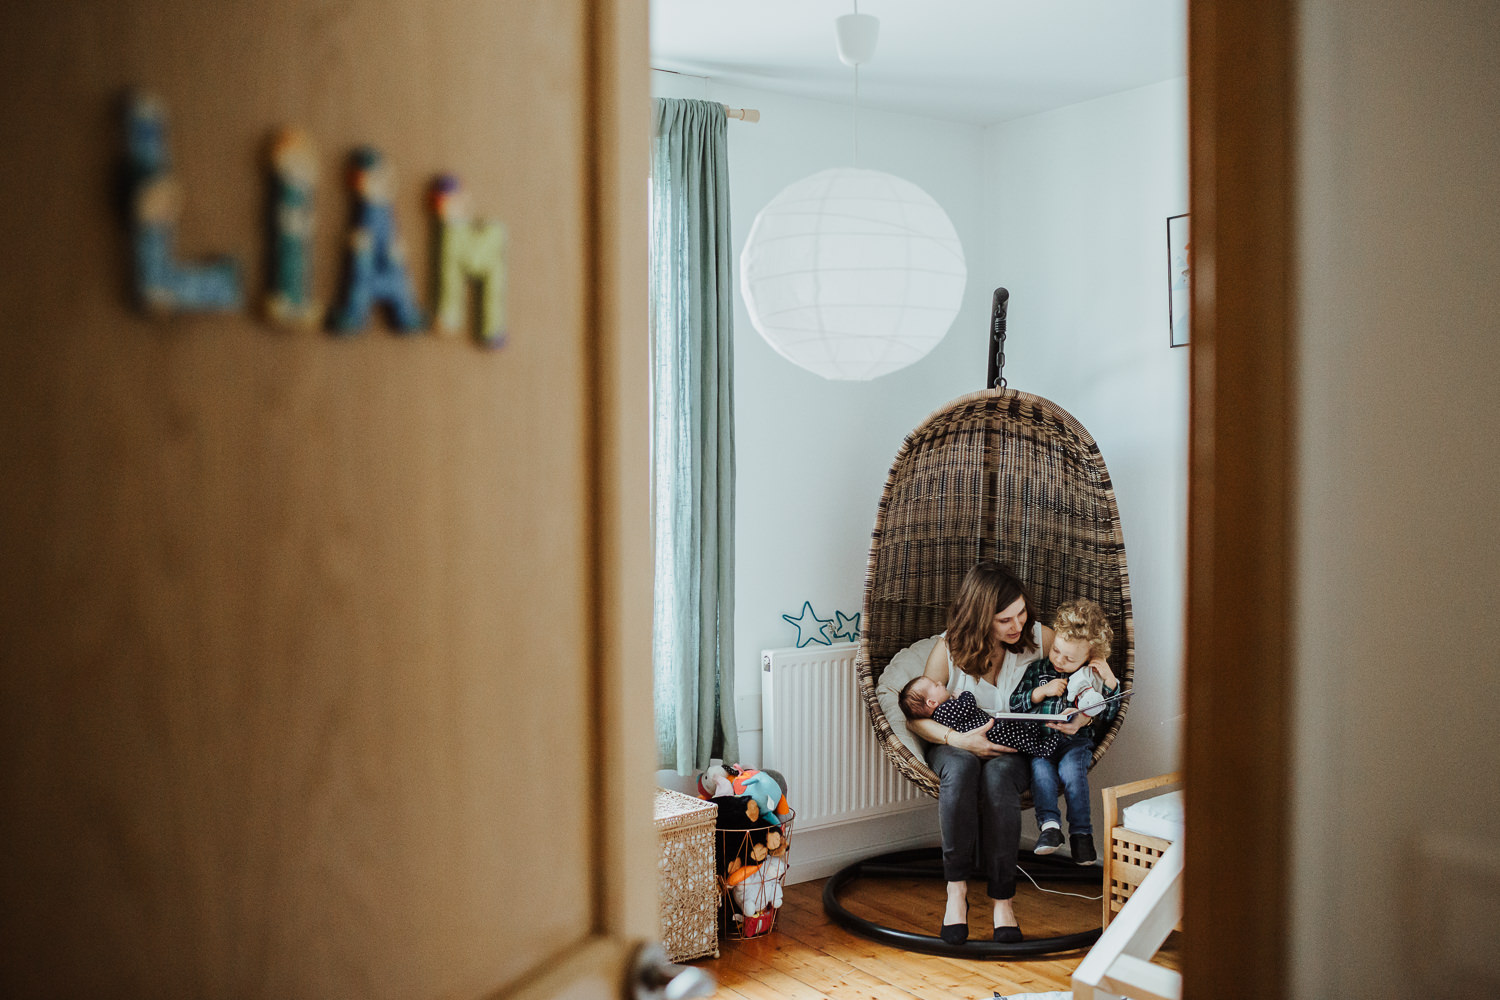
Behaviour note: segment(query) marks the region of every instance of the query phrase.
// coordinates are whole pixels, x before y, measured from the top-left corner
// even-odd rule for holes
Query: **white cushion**
[[[1181,789],[1135,802],[1125,807],[1120,814],[1120,825],[1134,832],[1174,842],[1182,839],[1184,807],[1183,793]]]
[[[899,694],[903,687],[913,678],[923,673],[926,661],[939,637],[934,636],[918,641],[894,654],[877,682],[877,698],[889,721],[895,735],[917,758],[925,760],[925,742],[908,730],[906,717],[899,707]]]

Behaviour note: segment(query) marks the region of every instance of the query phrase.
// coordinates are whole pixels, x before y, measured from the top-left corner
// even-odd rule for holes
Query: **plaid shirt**
[[[1040,714],[1060,714],[1072,708],[1065,695],[1047,697],[1039,704],[1033,704],[1031,698],[1032,691],[1058,677],[1068,677],[1055,670],[1047,657],[1041,657],[1028,664],[1010,699],[1010,710],[1014,712],[1034,712]],[[1080,729],[1080,735],[1088,733],[1091,727],[1102,733],[1118,712],[1120,700],[1109,702],[1090,725]],[[1108,697],[1118,692],[1118,684],[1113,688],[1104,689],[1103,696]]]

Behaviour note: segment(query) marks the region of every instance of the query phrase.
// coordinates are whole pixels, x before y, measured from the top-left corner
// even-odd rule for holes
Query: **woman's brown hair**
[[[1006,567],[992,560],[985,560],[976,564],[965,577],[949,609],[947,620],[946,642],[954,664],[966,674],[980,678],[988,669],[995,642],[993,635],[993,618],[1020,598],[1023,602],[1025,617],[1021,636],[1017,643],[1000,643],[1008,651],[1022,654],[1036,649],[1031,627],[1034,616],[1029,596],[1020,580]]]

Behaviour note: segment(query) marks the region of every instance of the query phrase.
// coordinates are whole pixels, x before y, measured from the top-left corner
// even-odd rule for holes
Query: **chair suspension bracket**
[[[1005,388],[1008,384],[1003,375],[1005,360],[1004,348],[1006,337],[1007,316],[1009,293],[1005,287],[995,288],[992,300],[992,314],[990,328],[988,350],[988,366],[986,388]]]

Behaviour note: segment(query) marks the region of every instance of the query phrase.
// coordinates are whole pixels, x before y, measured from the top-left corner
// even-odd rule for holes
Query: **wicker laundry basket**
[[[718,809],[714,803],[667,789],[656,789],[654,819],[659,845],[658,869],[659,873],[660,936],[669,959],[674,962],[719,955],[718,938],[719,883],[715,873],[715,825]]]

